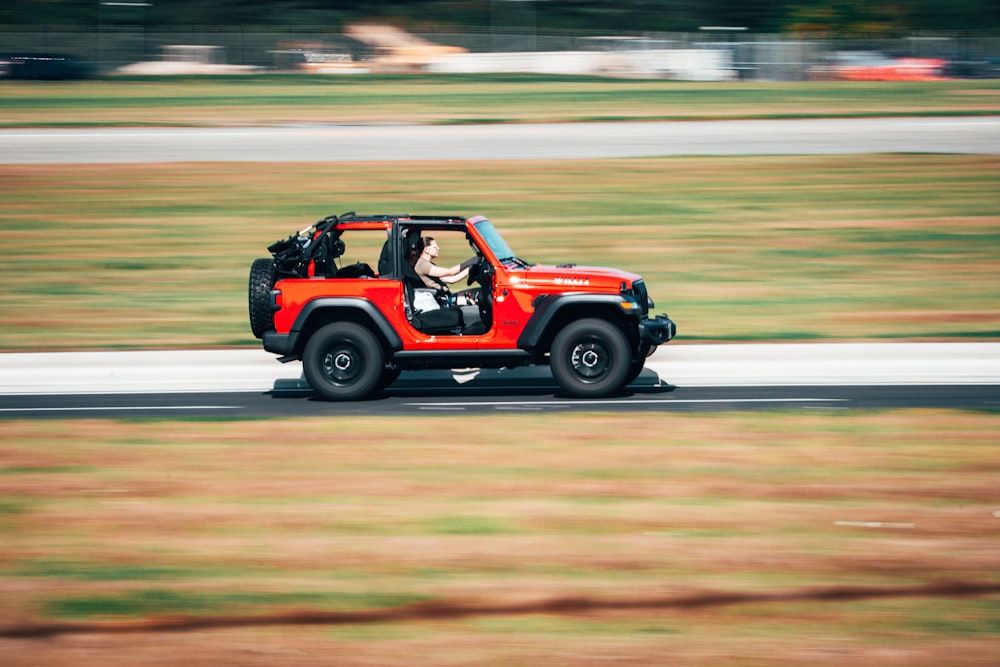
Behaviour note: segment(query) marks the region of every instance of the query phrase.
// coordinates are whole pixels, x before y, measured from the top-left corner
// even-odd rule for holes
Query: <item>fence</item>
[[[963,38],[947,36],[920,36],[890,40],[804,40],[782,35],[723,32],[661,33],[624,37],[612,37],[576,34],[537,34],[525,31],[484,29],[458,33],[420,34],[421,38],[439,45],[460,47],[473,54],[494,53],[585,52],[710,50],[724,52],[736,76],[745,79],[774,80],[799,80],[807,78],[810,68],[834,51],[872,51],[897,56],[938,57],[956,64],[956,71],[963,76],[1000,76],[1000,38]],[[362,63],[376,58],[379,48],[349,38],[337,31],[313,27],[267,29],[217,26],[192,26],[175,29],[110,27],[87,30],[23,29],[0,32],[0,52],[52,52],[74,55],[95,65],[100,72],[108,73],[130,63],[160,60],[166,46],[174,45],[211,46],[218,57],[230,64],[280,70],[289,67],[288,53],[310,49],[349,55],[353,61]]]

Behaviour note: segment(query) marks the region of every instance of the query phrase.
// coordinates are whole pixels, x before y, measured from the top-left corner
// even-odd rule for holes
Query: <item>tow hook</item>
[[[676,334],[676,324],[665,314],[639,321],[639,328],[640,337],[645,341],[653,345],[659,345],[667,342],[673,339]]]

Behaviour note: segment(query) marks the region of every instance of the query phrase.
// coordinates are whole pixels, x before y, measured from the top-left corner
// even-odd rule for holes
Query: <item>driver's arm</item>
[[[418,273],[422,272],[431,277],[450,284],[458,281],[468,276],[469,268],[463,268],[463,264],[453,266],[447,268],[438,266],[431,263],[418,262]]]
[[[435,277],[448,284],[452,284],[460,281],[468,276],[469,269],[467,268],[461,269],[460,266],[452,267],[452,268],[457,270],[457,273],[444,273],[437,275],[431,274]]]

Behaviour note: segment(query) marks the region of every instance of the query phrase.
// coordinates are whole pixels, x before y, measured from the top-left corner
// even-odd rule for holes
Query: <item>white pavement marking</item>
[[[836,521],[835,525],[843,527],[883,528],[900,529],[914,528],[916,524],[905,522],[886,522],[864,521]]]
[[[639,382],[687,386],[758,386],[956,384],[1000,384],[1000,343],[881,343],[688,345],[673,343],[661,346],[649,360]],[[174,351],[15,353],[0,353],[0,395],[249,392],[308,389],[299,362],[282,364],[262,349],[178,350]],[[486,369],[461,386],[472,387],[501,383],[505,386],[553,382],[548,368]],[[397,387],[419,387],[429,382],[459,385],[452,371],[403,372]],[[465,379],[470,369],[461,369],[459,379]]]
[[[583,407],[597,405],[676,404],[732,404],[755,403],[807,403],[830,402],[845,402],[849,399],[834,398],[804,397],[776,398],[738,398],[716,399],[638,399],[630,397],[628,398],[603,400],[599,399],[543,400],[508,401],[425,402],[413,402],[406,405],[423,409],[431,409],[490,406],[494,407],[515,406],[542,406],[571,405]]]
[[[269,391],[280,381],[297,381],[301,374],[301,366],[297,364],[284,365],[277,362],[276,357],[261,350],[241,349],[237,350],[193,350],[171,351],[19,353],[0,354],[0,394],[97,394],[206,392]]]
[[[0,408],[0,413],[52,412],[84,412],[107,411],[166,411],[213,410],[231,410],[240,409],[244,406],[226,405],[190,405],[178,406],[153,405],[149,406],[88,406],[66,407],[35,407],[13,408]]]
[[[655,366],[663,380],[679,386],[721,386],[946,384],[1000,384],[1000,343],[835,343],[831,344],[666,345],[657,349]]]

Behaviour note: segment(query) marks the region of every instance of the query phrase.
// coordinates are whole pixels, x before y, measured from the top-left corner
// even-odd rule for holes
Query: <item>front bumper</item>
[[[676,334],[676,324],[666,314],[642,319],[639,323],[639,333],[642,341],[655,346],[665,343],[673,339]]]

